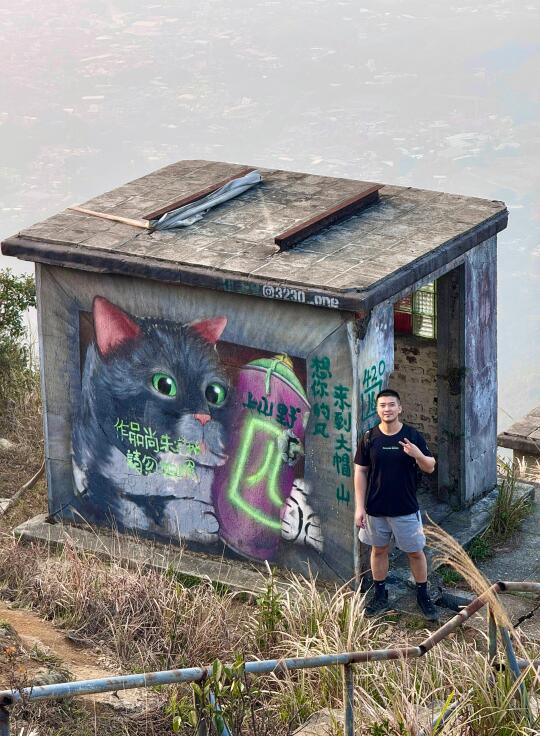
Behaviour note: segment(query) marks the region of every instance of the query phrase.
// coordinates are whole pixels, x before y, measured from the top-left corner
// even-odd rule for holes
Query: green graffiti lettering
[[[336,473],[345,477],[351,477],[351,467],[350,458],[349,454],[340,454],[336,451],[333,457],[332,461],[333,465],[336,469]]]
[[[334,414],[334,425],[335,429],[339,431],[343,430],[346,432],[351,432],[352,420],[351,411],[345,412],[336,411]]]
[[[243,498],[241,490],[242,484],[251,488],[266,480],[266,490],[268,498],[275,507],[281,507],[283,502],[279,488],[279,477],[282,466],[282,461],[279,448],[279,441],[283,433],[281,429],[270,422],[251,415],[246,418],[242,431],[238,451],[231,474],[230,482],[227,492],[228,498],[232,505],[239,509],[262,525],[280,531],[281,523],[255,507]],[[263,461],[257,471],[246,477],[246,470],[256,442],[262,443],[263,439],[266,443],[262,451]]]
[[[330,406],[326,403],[315,403],[313,407],[314,414],[318,418],[322,416],[328,421],[330,418]]]
[[[123,439],[128,436],[129,427],[124,421],[119,418],[117,418],[115,425],[114,424],[117,434]]]
[[[336,438],[335,448],[336,452],[342,451],[351,452],[351,447],[348,443],[346,436],[341,432]]]
[[[143,427],[144,445],[145,449],[159,450],[159,441],[155,431],[148,427]]]
[[[317,422],[314,426],[313,432],[313,436],[317,436],[317,435],[321,436],[325,438],[330,438],[327,429],[327,422]]]
[[[386,362],[382,359],[365,369],[364,368],[362,385],[363,389],[361,398],[362,410],[361,418],[364,421],[376,415],[376,395],[383,389],[383,379],[386,368]]]
[[[332,377],[331,369],[331,365],[330,358],[326,356],[320,358],[316,357],[312,358],[311,363],[311,370],[314,377],[324,380]]]
[[[329,396],[328,387],[328,382],[324,381],[317,378],[314,378],[311,385],[311,391],[314,396],[322,398]]]
[[[129,450],[126,455],[126,460],[128,467],[133,469],[142,474],[142,462],[140,452],[137,450]]]
[[[189,455],[197,455],[201,453],[201,447],[199,443],[189,442],[183,437],[175,439],[166,434],[158,436],[154,428],[143,426],[134,421],[127,422],[117,417],[114,427],[118,436],[134,448],[140,447],[146,450],[155,452],[180,454],[184,456]],[[139,450],[129,448],[126,453],[126,462],[129,467],[144,475],[148,475],[157,471],[165,477],[178,478],[186,478],[195,477],[195,462],[190,457],[183,464],[162,462],[152,455],[142,455]]]
[[[342,482],[336,490],[336,496],[338,503],[346,503],[348,507],[350,500],[350,491],[346,488]]]
[[[258,413],[265,416],[270,417],[274,416],[273,415],[274,406],[273,401],[269,403],[267,398],[264,395],[259,402],[257,409]]]
[[[276,419],[279,424],[284,427],[291,429],[293,428],[296,422],[298,414],[300,414],[301,410],[299,407],[288,406],[280,402],[277,407],[277,414]]]
[[[348,400],[349,388],[340,384],[339,384],[334,387],[333,393],[334,403],[334,407],[338,407],[338,409],[342,412],[347,408],[351,409],[351,404]]]

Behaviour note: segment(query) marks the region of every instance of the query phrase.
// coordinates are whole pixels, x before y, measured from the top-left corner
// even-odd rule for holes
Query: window
[[[436,298],[436,281],[422,287],[394,304],[394,323],[396,332],[410,334],[431,339],[436,339],[437,331]]]

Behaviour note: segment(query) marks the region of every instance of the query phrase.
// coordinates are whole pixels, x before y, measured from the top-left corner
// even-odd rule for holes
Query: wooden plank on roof
[[[214,183],[203,189],[184,196],[165,205],[159,209],[144,215],[145,220],[153,220],[161,216],[166,213],[199,200],[224,186],[235,179],[242,177],[255,170],[253,167],[246,167],[233,175]]]
[[[281,251],[288,250],[308,237],[312,236],[331,225],[345,220],[379,199],[379,190],[385,185],[379,184],[371,184],[353,196],[339,202],[327,210],[297,224],[275,237],[275,242],[279,247]]]

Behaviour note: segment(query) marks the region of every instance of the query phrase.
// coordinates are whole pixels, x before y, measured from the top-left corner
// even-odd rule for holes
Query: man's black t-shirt
[[[366,507],[367,514],[373,516],[400,516],[415,513],[419,508],[416,496],[417,484],[417,465],[415,460],[405,453],[399,442],[406,438],[418,447],[424,455],[431,457],[432,455],[423,436],[414,428],[404,424],[399,432],[390,436],[383,434],[377,426],[363,436],[354,459],[355,464],[369,467]]]

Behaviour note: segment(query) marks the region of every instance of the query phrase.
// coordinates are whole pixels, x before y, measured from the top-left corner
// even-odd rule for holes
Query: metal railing
[[[500,582],[494,584],[417,646],[371,650],[295,658],[272,659],[245,663],[244,670],[250,674],[264,674],[339,665],[344,669],[343,685],[344,701],[345,736],[354,736],[354,713],[353,709],[354,693],[353,666],[360,663],[417,658],[422,657],[489,602],[490,595],[505,591],[540,593],[540,583],[530,582]],[[187,682],[203,681],[212,674],[212,666],[187,668],[95,679],[34,686],[0,692],[0,736],[10,736],[9,707],[19,701],[60,698]],[[497,638],[499,630],[510,673],[516,681],[521,677],[521,671],[530,667],[540,670],[540,660],[530,661],[516,657],[508,629],[497,625],[492,609],[488,612],[488,655],[493,665],[497,668],[504,666],[497,662]],[[526,687],[523,681],[518,686],[523,710],[527,718],[532,722]],[[433,721],[442,725],[444,712]]]

